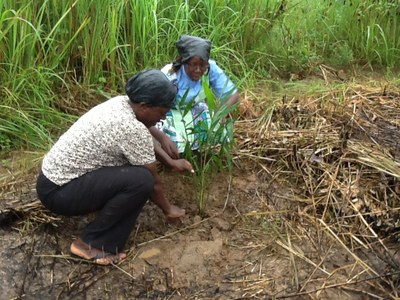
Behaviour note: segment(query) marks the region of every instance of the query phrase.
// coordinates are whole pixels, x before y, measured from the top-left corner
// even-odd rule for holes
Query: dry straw
[[[364,283],[372,292],[363,294],[374,299],[398,299],[400,287],[400,257],[397,246],[400,240],[400,168],[399,150],[400,96],[399,89],[393,86],[375,87],[348,84],[344,87],[338,88],[310,97],[301,96],[287,97],[277,101],[266,100],[261,103],[250,105],[251,99],[245,99],[244,119],[236,124],[237,150],[234,160],[252,159],[266,172],[268,179],[280,187],[270,194],[270,199],[281,199],[275,204],[276,217],[287,223],[297,220],[296,226],[286,227],[286,237],[279,236],[276,241],[277,245],[286,250],[293,267],[297,291],[283,290],[272,295],[277,299],[311,294],[318,297],[322,291],[335,288],[362,294],[364,293],[350,286]],[[315,269],[308,278],[296,278],[300,261]],[[327,262],[335,256],[333,250],[348,258],[348,265],[335,266]],[[302,245],[307,238],[311,248],[302,251],[300,246],[287,237],[295,234],[302,236]],[[333,70],[322,67],[324,80],[328,81]],[[265,217],[267,212],[258,212],[247,216]],[[292,212],[286,218],[278,212],[286,209]],[[340,285],[339,273],[346,281]],[[269,108],[260,115],[261,108]],[[267,214],[274,214],[274,209]],[[248,117],[253,113],[253,119]]]

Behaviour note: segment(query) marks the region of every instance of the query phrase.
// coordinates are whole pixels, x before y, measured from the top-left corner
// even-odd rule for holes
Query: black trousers
[[[62,186],[58,186],[48,179],[41,172],[38,177],[36,189],[40,200],[46,208],[55,213],[67,216],[74,216],[87,214],[91,212],[97,212],[96,218],[87,225],[81,236],[82,240],[93,247],[112,253],[121,252],[145,203],[149,198],[154,189],[154,179],[149,170],[143,167],[130,165],[118,167],[105,167],[88,173]]]

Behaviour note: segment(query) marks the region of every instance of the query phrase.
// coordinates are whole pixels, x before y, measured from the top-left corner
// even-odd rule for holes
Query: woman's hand
[[[185,216],[185,210],[178,207],[174,205],[171,205],[168,211],[164,211],[165,216],[170,219],[177,219]]]
[[[188,171],[192,173],[194,173],[193,167],[192,166],[187,160],[183,159],[176,159],[178,160],[173,160],[171,163],[171,169],[176,172],[179,172]]]

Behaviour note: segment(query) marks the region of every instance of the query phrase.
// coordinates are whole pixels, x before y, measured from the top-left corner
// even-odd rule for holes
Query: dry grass
[[[44,209],[40,202],[36,197],[35,184],[38,166],[43,154],[36,152],[14,152],[12,155],[0,161],[0,226],[12,224],[17,220],[20,220],[20,226],[15,227],[19,230],[31,230],[43,223],[51,223],[59,218]]]
[[[287,252],[293,268],[295,287],[292,291],[285,290],[276,294],[277,299],[305,295],[318,298],[319,292],[334,288],[360,293],[372,299],[398,299],[400,287],[400,253],[398,249],[400,238],[400,186],[399,149],[400,95],[399,88],[389,85],[380,88],[350,84],[343,88],[330,90],[311,97],[299,96],[287,96],[278,101],[270,100],[256,101],[247,94],[241,112],[243,117],[236,125],[237,145],[236,160],[251,159],[260,166],[268,180],[281,186],[269,198],[280,199],[267,212],[270,216],[276,210],[285,226],[285,234],[276,237],[276,244]],[[298,264],[305,264],[314,269],[308,279],[297,277]],[[375,293],[359,291],[352,286],[364,282]],[[332,264],[338,254],[346,256],[347,263]],[[252,215],[262,216],[267,213],[261,211]],[[283,209],[291,212],[285,215],[279,214]],[[298,242],[292,240],[293,235]]]

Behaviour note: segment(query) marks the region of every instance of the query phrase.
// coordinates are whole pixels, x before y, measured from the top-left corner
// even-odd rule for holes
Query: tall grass
[[[143,68],[160,67],[173,60],[176,55],[175,43],[180,34],[187,33],[211,39],[213,43],[212,56],[232,77],[242,87],[251,86],[258,81],[300,72],[311,73],[322,63],[337,67],[345,67],[357,63],[373,68],[377,66],[392,70],[400,61],[399,21],[400,15],[399,6],[393,1],[354,0],[350,1],[320,0],[265,0],[253,1],[231,0],[119,0],[0,0],[0,92],[2,109],[0,113],[0,147],[8,149],[22,147],[48,147],[49,142],[66,121],[67,116],[60,112],[59,105],[67,98],[77,107],[82,99],[75,95],[99,95],[98,101],[103,101],[103,94],[113,95],[121,91],[126,78]],[[9,124],[14,124],[11,131]]]

